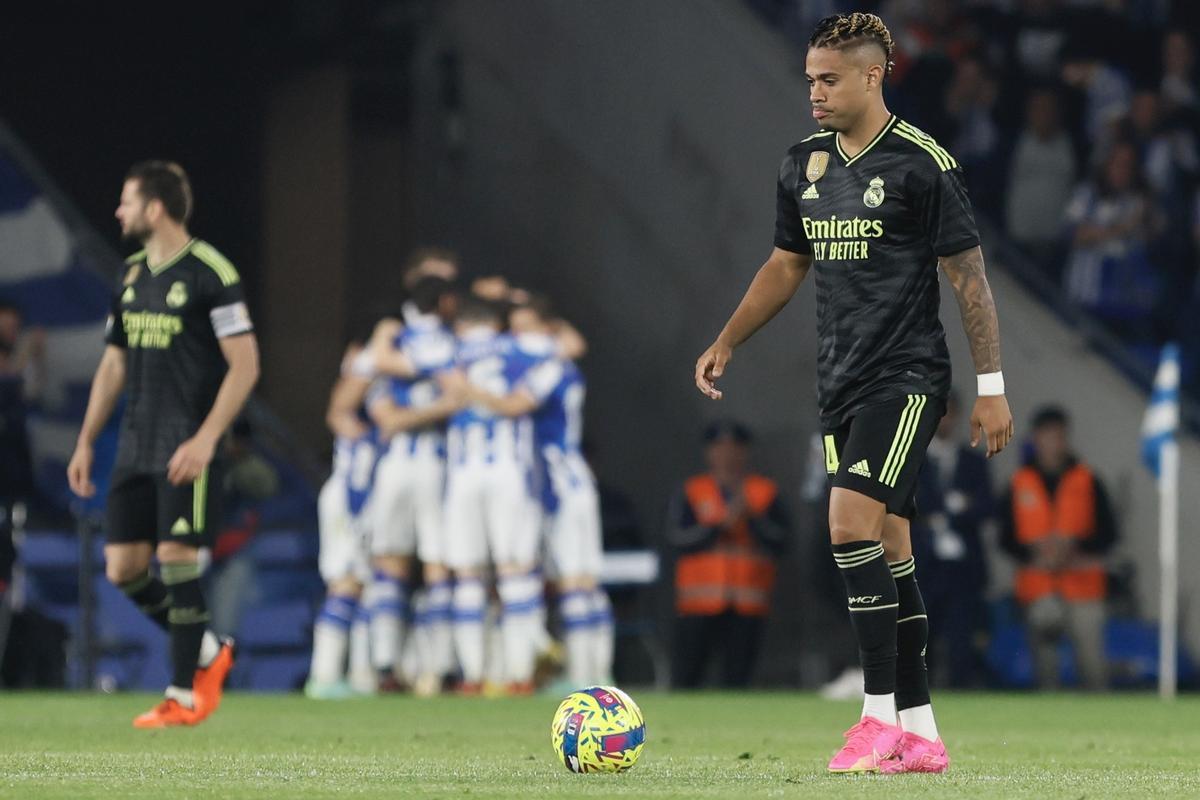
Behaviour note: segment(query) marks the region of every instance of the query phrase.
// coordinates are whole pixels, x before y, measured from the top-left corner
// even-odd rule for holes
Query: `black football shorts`
[[[194,547],[212,547],[221,507],[221,486],[223,471],[218,463],[211,464],[195,481],[178,486],[170,484],[165,472],[155,473],[120,470],[114,473],[108,496],[106,537],[109,543],[154,542],[174,541]]]
[[[836,429],[823,432],[826,467],[832,486],[853,490],[884,503],[888,513],[912,519],[916,512],[915,495],[918,475],[929,443],[945,410],[945,401],[941,398],[925,395],[909,395],[866,407]]]

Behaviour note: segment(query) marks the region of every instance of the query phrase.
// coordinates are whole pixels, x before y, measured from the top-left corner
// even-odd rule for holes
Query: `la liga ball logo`
[[[570,693],[560,704],[553,719],[551,733],[554,752],[568,770],[577,773],[606,772],[624,772],[637,762],[645,743],[646,729],[641,710],[629,696],[616,687],[591,687]]]

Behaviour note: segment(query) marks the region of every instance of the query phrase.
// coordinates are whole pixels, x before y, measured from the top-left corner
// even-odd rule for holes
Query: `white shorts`
[[[546,535],[546,575],[552,579],[579,577],[599,577],[603,556],[602,533],[599,498],[594,486],[589,483],[566,490],[559,494],[557,511],[547,516],[545,527]]]
[[[378,464],[369,512],[371,516],[371,555],[389,555],[410,556],[416,553],[423,563],[444,564],[446,546],[443,521],[445,462],[434,454],[411,454],[399,447],[392,447]]]
[[[540,506],[530,494],[526,468],[516,464],[502,462],[493,464],[473,463],[453,466],[448,471],[445,510],[447,565],[457,569],[481,568],[490,562],[495,565],[535,565],[539,556]]]
[[[345,578],[351,578],[365,583],[370,577],[370,568],[365,537],[349,512],[345,477],[335,473],[323,485],[318,498],[319,546],[319,570],[323,580],[328,583]]]

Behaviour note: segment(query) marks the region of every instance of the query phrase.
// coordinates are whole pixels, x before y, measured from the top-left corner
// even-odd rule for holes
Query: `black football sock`
[[[209,617],[199,580],[201,572],[199,564],[164,564],[161,569],[164,582],[170,589],[171,603],[168,616],[173,675],[172,685],[182,689],[191,689],[203,638]]]
[[[128,582],[118,585],[119,589],[132,601],[138,606],[140,610],[165,631],[168,629],[168,611],[170,604],[170,597],[164,583],[148,570],[145,574]]]
[[[896,682],[896,709],[901,710],[929,704],[930,700],[925,654],[929,633],[928,620],[925,607],[915,575],[915,560],[911,557],[906,560],[889,564],[896,586],[898,599]]]
[[[858,642],[864,677],[864,690],[867,695],[885,695],[894,693],[896,688],[897,632],[897,587],[884,557],[881,543],[869,539],[832,545],[834,557],[846,586],[851,620]]]

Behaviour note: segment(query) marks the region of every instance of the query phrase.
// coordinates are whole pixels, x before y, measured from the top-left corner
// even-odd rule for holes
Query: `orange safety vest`
[[[731,608],[739,614],[749,616],[765,616],[769,613],[771,593],[776,575],[775,564],[763,547],[754,538],[744,518],[721,530],[716,541],[709,549],[679,558],[676,565],[676,609],[680,615],[718,615]],[[717,526],[725,520],[726,504],[718,484],[711,476],[701,475],[689,479],[685,485],[685,494],[698,523],[705,526]],[[765,514],[777,496],[777,485],[769,479],[751,475],[744,480],[743,489],[749,514],[756,517]]]
[[[1092,472],[1085,465],[1077,464],[1069,469],[1060,479],[1053,498],[1050,497],[1043,479],[1033,467],[1025,467],[1017,471],[1012,480],[1012,508],[1016,538],[1021,544],[1030,545],[1055,531],[1064,536],[1082,539],[1092,535],[1095,529],[1095,485]],[[1028,604],[1048,595],[1057,593],[1066,601],[1087,601],[1103,599],[1106,593],[1106,575],[1103,567],[1095,566],[1053,572],[1029,566],[1018,568],[1016,576],[1016,596],[1021,603]]]

